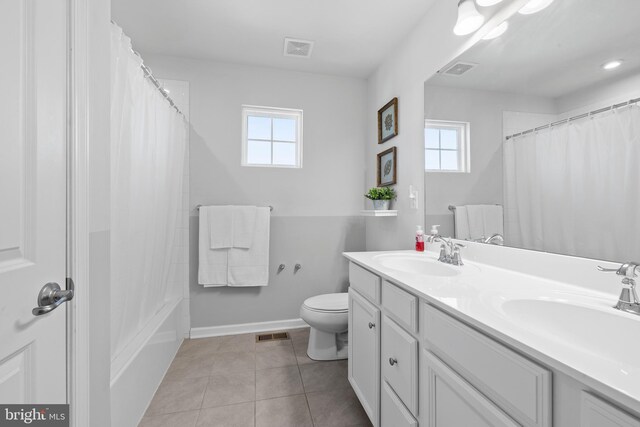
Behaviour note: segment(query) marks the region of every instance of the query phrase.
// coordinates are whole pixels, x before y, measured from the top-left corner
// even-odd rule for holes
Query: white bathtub
[[[185,314],[188,309],[188,299],[178,298],[167,302],[164,306],[114,359],[111,365],[111,425],[121,427],[137,426],[164,376],[182,341],[188,333],[188,326]]]

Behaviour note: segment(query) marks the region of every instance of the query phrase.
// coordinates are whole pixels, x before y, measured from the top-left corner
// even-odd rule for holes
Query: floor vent
[[[274,333],[260,334],[256,335],[256,341],[257,343],[273,341],[278,340],[288,340],[289,336],[288,332],[276,332],[278,333]]]

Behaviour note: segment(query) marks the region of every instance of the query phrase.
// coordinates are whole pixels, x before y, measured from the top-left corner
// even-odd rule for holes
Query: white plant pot
[[[372,200],[373,204],[374,210],[389,210],[390,204],[390,200]]]

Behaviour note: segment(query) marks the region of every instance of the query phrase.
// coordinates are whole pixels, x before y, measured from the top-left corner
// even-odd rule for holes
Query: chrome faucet
[[[640,264],[633,262],[628,262],[623,264],[617,269],[610,269],[599,266],[597,267],[599,271],[606,272],[616,272],[617,275],[624,276],[622,280],[623,285],[625,285],[622,290],[618,301],[614,308],[623,311],[638,315],[640,315],[640,299],[639,299],[635,289],[636,283],[634,279],[636,276],[637,278],[636,271]]]
[[[492,244],[503,245],[504,243],[504,238],[500,233],[496,233],[491,236],[490,237],[483,240],[483,243],[488,244]]]
[[[449,264],[460,266],[464,265],[460,253],[460,248],[464,248],[465,245],[453,242],[451,238],[446,239],[437,233],[437,229],[440,225],[433,225],[430,234],[426,240],[428,243],[441,242],[440,253],[438,261]]]
[[[459,243],[454,243],[451,238],[447,239],[440,238],[441,243],[440,250],[439,261],[441,262],[458,266],[463,266],[464,264],[461,256],[460,249],[466,246]]]

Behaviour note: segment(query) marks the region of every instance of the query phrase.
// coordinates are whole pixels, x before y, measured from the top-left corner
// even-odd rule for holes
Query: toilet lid
[[[327,311],[348,311],[348,293],[333,293],[331,294],[325,294],[312,297],[305,300],[304,305],[312,310]]]

